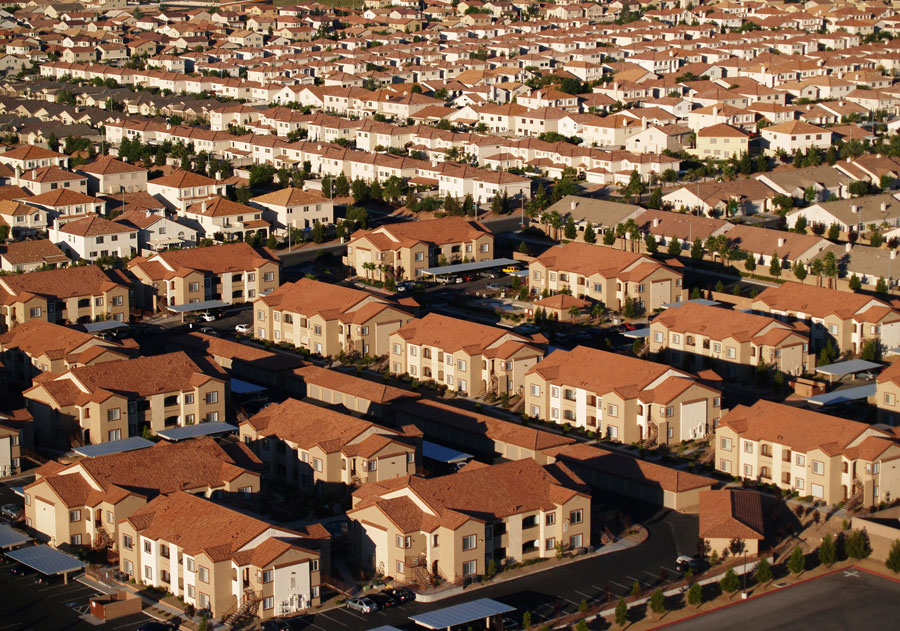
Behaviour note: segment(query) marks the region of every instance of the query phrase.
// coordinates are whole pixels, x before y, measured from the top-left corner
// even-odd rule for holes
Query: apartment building
[[[293,375],[301,382],[303,397],[337,408],[342,407],[349,412],[376,419],[392,417],[395,410],[394,404],[404,400],[416,400],[421,396],[415,392],[391,386],[337,370],[322,367],[311,364],[294,370]]]
[[[45,441],[53,443],[95,444],[140,435],[145,428],[155,432],[168,428],[203,422],[225,420],[225,383],[223,379],[207,375],[183,351],[73,368],[39,381],[23,393],[28,407],[34,417],[37,434]]]
[[[509,558],[519,562],[555,556],[558,548],[569,550],[590,547],[590,498],[587,493],[568,487],[564,476],[554,477],[554,467],[545,468],[530,459],[491,465],[473,463],[456,473],[429,479],[414,476],[367,484],[354,492],[353,507],[347,514],[352,520],[364,566],[391,575],[402,581],[427,585],[432,577],[455,581],[483,574],[492,559],[499,565]]]
[[[92,266],[75,267],[0,276],[0,314],[3,330],[9,330],[20,324],[36,319],[57,323],[89,322],[103,319],[121,321],[128,320],[130,312],[129,289],[127,285],[114,280],[98,267]]]
[[[74,260],[83,260],[91,262],[103,257],[111,257],[128,258],[138,252],[138,230],[119,222],[113,221],[94,215],[90,215],[63,222],[56,220],[48,232],[49,240],[57,245]]]
[[[492,234],[482,223],[462,217],[446,217],[439,219],[400,223],[382,226],[371,230],[355,232],[348,243],[347,252],[344,263],[352,269],[356,275],[381,280],[392,273],[395,278],[412,279],[419,278],[423,269],[440,265],[494,259],[494,239]]]
[[[168,591],[199,609],[209,609],[214,618],[226,617],[245,604],[248,612],[264,619],[291,614],[320,604],[320,579],[322,552],[316,548],[324,542],[303,532],[278,527],[195,495],[178,491],[171,494],[158,496],[120,523],[119,569],[141,583]]]
[[[570,351],[556,350],[530,370],[525,377],[525,412],[535,418],[586,429],[604,437],[627,443],[646,441],[652,444],[669,444],[706,437],[721,416],[721,392],[701,383],[693,375],[653,362],[580,346]]]
[[[167,209],[182,212],[192,205],[212,197],[224,196],[226,192],[226,185],[221,181],[188,171],[180,170],[147,182],[146,191],[165,205]]]
[[[243,241],[215,246],[183,250],[172,250],[157,253],[148,258],[136,257],[129,262],[128,268],[150,292],[153,311],[169,306],[191,304],[209,300],[219,300],[232,304],[250,302],[280,286],[280,262],[267,248],[255,249]]]
[[[114,196],[118,194],[147,191],[147,169],[121,161],[111,156],[103,156],[93,162],[82,166],[77,171],[87,177],[88,192],[97,195],[109,195]]]
[[[284,232],[289,229],[295,229],[304,230],[313,227],[315,223],[330,225],[335,223],[334,201],[330,199],[296,188],[287,188],[252,198],[249,202],[263,208],[263,216],[272,226],[277,231]]]
[[[748,379],[754,375],[760,365],[766,365],[789,375],[799,375],[815,370],[815,355],[811,352],[808,326],[801,322],[787,322],[768,316],[741,312],[693,302],[687,302],[680,306],[667,309],[650,323],[649,352],[671,364],[697,370],[712,366],[722,377]]]
[[[414,317],[391,301],[368,292],[305,278],[293,283],[287,283],[255,301],[253,305],[253,334],[258,339],[289,343],[305,348],[318,355],[333,356],[345,353],[379,356],[389,354],[388,337]]]
[[[412,426],[392,429],[330,409],[289,398],[282,403],[270,405],[239,425],[241,440],[252,449],[265,464],[270,478],[280,480],[302,491],[323,495],[342,496],[350,489],[369,482],[377,482],[414,474],[421,455],[421,433]]]
[[[878,422],[893,426],[900,424],[900,362],[894,362],[885,367],[878,375],[876,379],[876,393],[874,402],[877,408]]]
[[[260,491],[261,464],[248,447],[228,441],[220,444],[209,437],[175,443],[161,442],[151,447],[78,460],[67,464],[51,461],[36,470],[36,480],[24,487],[26,525],[34,529],[53,546],[65,544],[117,548],[119,523],[158,495],[182,491],[244,507],[249,506]]]
[[[681,299],[683,293],[681,273],[647,256],[632,252],[579,242],[572,242],[567,244],[550,248],[529,264],[529,287],[532,293],[548,292],[554,294],[566,291],[577,297],[592,300],[614,310],[619,310],[624,306],[626,299],[630,298],[639,310],[650,311]]]
[[[22,469],[22,457],[25,449],[33,449],[33,440],[30,414],[27,410],[22,409],[7,413],[0,413],[0,477],[5,477],[21,473]]]
[[[451,390],[471,396],[478,396],[488,392],[513,395],[521,392],[525,382],[525,374],[544,356],[544,351],[528,336],[517,334],[506,328],[495,327],[432,313],[424,317],[412,320],[390,335],[389,371],[398,374],[407,374],[419,380],[433,380]]]
[[[716,468],[723,473],[776,485],[780,488],[832,504],[843,502],[855,496],[865,507],[896,499],[900,490],[900,447],[892,434],[867,424],[781,404],[761,400],[751,406],[737,406],[724,416],[716,429]]]
[[[760,313],[767,313],[786,321],[801,320],[809,327],[811,344],[814,350],[821,349],[829,339],[840,352],[858,353],[868,339],[877,339],[883,347],[890,348],[900,345],[900,314],[886,301],[876,297],[807,284],[788,282],[781,285],[767,288],[757,296],[751,304],[753,310]]]

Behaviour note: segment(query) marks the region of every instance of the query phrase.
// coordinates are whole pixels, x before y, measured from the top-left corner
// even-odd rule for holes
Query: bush
[[[688,591],[687,598],[689,604],[693,606],[699,607],[703,601],[703,593],[701,585],[699,583],[695,583],[691,585]]]
[[[650,598],[650,608],[654,613],[659,615],[663,614],[667,611],[666,607],[665,598],[661,588],[657,588],[652,594]]]
[[[863,559],[868,557],[871,553],[871,549],[866,532],[862,530],[854,530],[847,537],[845,545],[845,551],[848,557],[856,559]]]
[[[819,560],[823,565],[830,566],[834,564],[836,560],[836,548],[834,540],[831,534],[827,534],[823,539],[818,550],[818,556]]]
[[[615,621],[617,625],[622,626],[626,625],[628,621],[628,608],[623,598],[620,598],[615,609]]]
[[[793,550],[788,561],[788,568],[791,573],[798,575],[805,570],[806,562],[806,558],[801,548],[797,545]]]
[[[767,583],[772,579],[772,573],[771,566],[766,558],[761,558],[757,565],[757,568],[755,574],[755,578],[760,585]]]
[[[900,573],[900,540],[895,540],[892,545],[888,556],[885,563],[887,568],[896,573]]]
[[[728,594],[732,594],[740,588],[740,580],[732,567],[730,568],[719,582],[721,589]]]

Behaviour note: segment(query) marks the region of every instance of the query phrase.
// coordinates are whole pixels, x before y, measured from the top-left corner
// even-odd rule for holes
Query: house
[[[71,368],[64,373],[41,380],[23,393],[35,419],[36,434],[50,441],[68,443],[67,438],[77,444],[98,444],[141,434],[147,428],[153,433],[169,428],[202,422],[225,421],[225,384],[223,379],[205,374],[195,362],[182,352],[176,352]]]
[[[490,561],[500,564],[509,559],[519,562],[556,556],[558,550],[577,550],[591,545],[590,496],[552,466],[546,468],[529,459],[492,465],[471,464],[456,473],[430,479],[414,476],[367,484],[354,492],[353,508],[348,512],[364,567],[387,573],[409,583],[430,584],[432,575],[451,582],[484,574]]]
[[[693,133],[690,128],[683,125],[669,124],[671,125],[650,125],[645,129],[625,139],[625,150],[635,153],[651,153],[658,154],[668,150],[677,153],[686,147],[689,141],[689,137]]]
[[[626,443],[641,441],[650,444],[671,444],[704,437],[715,425],[721,413],[721,393],[699,382],[690,374],[657,363],[580,346],[570,351],[556,350],[530,370],[525,377],[525,411],[532,417],[551,422],[582,428],[604,437]]]
[[[389,353],[389,336],[412,320],[412,316],[393,302],[365,291],[303,278],[294,283],[285,284],[253,302],[253,334],[257,339],[289,343],[322,356],[333,356],[358,353],[364,356],[382,356]]]
[[[57,245],[74,260],[84,260],[93,262],[100,258],[128,258],[138,252],[138,230],[123,224],[92,214],[81,218],[73,218],[63,224],[58,218],[48,232],[49,240]]]
[[[40,319],[56,323],[93,321],[97,319],[110,319],[122,322],[127,320],[130,314],[129,287],[112,279],[100,268],[93,265],[31,272],[0,277],[0,312],[3,330],[7,330],[33,319]]]
[[[48,213],[45,209],[12,200],[0,200],[0,223],[9,226],[12,237],[31,236],[44,231],[48,224]]]
[[[150,210],[143,211],[135,209],[126,211],[116,217],[114,221],[137,231],[137,246],[140,253],[145,250],[160,251],[173,246],[178,247],[191,247],[198,242],[197,230],[169,218],[164,213],[157,213]]]
[[[331,225],[335,223],[335,216],[333,200],[296,188],[287,188],[252,198],[250,203],[263,208],[263,216],[273,227],[277,231],[285,231],[289,229],[305,230],[311,228],[317,223],[324,225]]]
[[[354,233],[347,244],[347,254],[343,261],[356,275],[379,280],[389,276],[399,279],[418,279],[425,268],[470,261],[483,261],[493,259],[494,238],[488,228],[479,222],[462,217],[447,217],[439,219],[398,223],[381,226],[372,230],[359,230]]]
[[[676,210],[697,211],[708,216],[731,216],[739,214],[747,215],[767,212],[771,200],[776,194],[762,182],[756,179],[748,178],[722,182],[710,181],[687,184],[673,190],[663,196],[663,202],[668,207]]]
[[[161,442],[151,447],[82,459],[66,464],[54,460],[37,469],[35,481],[24,487],[26,524],[53,546],[67,544],[118,548],[120,523],[157,496],[181,491],[241,506],[249,506],[260,490],[261,464],[249,448],[239,443],[218,443],[212,438],[203,438],[175,443]]]
[[[192,494],[177,491],[167,495],[159,495],[120,523],[119,569],[136,580],[173,593],[198,609],[208,609],[213,617],[219,618],[242,607],[264,619],[289,614],[320,605],[320,574],[324,569],[326,552],[317,546],[328,546],[328,534],[322,527],[310,526],[303,532],[281,528]]]
[[[749,153],[749,134],[742,130],[724,123],[720,123],[699,129],[696,134],[696,148],[689,151],[702,159],[711,158],[716,160],[727,159],[733,157],[738,157],[744,153]]]
[[[789,196],[799,201],[805,201],[807,193],[810,189],[814,192],[815,200],[826,201],[830,198],[844,198],[849,196],[848,186],[854,180],[837,168],[825,164],[814,167],[792,168],[758,174],[754,176],[777,194]]]
[[[583,232],[589,221],[596,230],[612,228],[620,224],[624,224],[630,219],[635,219],[646,210],[641,206],[614,201],[570,195],[563,198],[548,208],[546,212],[551,215],[555,212],[565,219],[572,218],[579,232]],[[551,227],[547,224],[536,224],[532,222],[532,226],[541,228],[549,232]]]
[[[754,490],[729,488],[725,489],[702,491],[699,496],[699,534],[710,554],[714,554],[721,557],[732,551],[733,541],[740,541],[746,554],[754,556],[760,552],[760,542],[766,537],[766,513],[771,514],[770,498]]]
[[[518,394],[523,390],[525,374],[543,357],[544,351],[536,346],[532,339],[506,329],[431,313],[424,317],[411,320],[389,336],[390,351],[389,370],[396,374],[407,374],[418,380],[433,380],[456,392],[476,396],[489,392],[497,394]]]
[[[67,169],[69,156],[34,145],[23,145],[0,154],[0,163],[8,165],[19,173],[42,167],[57,166]]]
[[[64,169],[58,166],[47,166],[33,169],[25,172],[15,179],[15,183],[25,188],[33,195],[39,195],[66,188],[86,195],[87,189],[87,177]]]
[[[147,191],[147,169],[121,161],[111,156],[104,156],[93,162],[79,167],[77,171],[87,177],[88,192],[95,195],[113,195],[125,193]]]
[[[179,170],[168,175],[157,178],[147,183],[147,192],[165,205],[168,209],[182,212],[194,203],[201,202],[211,197],[220,197],[225,195],[227,186],[221,181],[188,171]]]
[[[888,302],[876,297],[819,286],[789,282],[780,285],[767,288],[751,302],[751,307],[755,312],[771,314],[786,321],[801,320],[809,327],[812,348],[819,351],[829,340],[839,352],[858,353],[867,340],[876,338],[885,349],[900,345],[900,314]]]
[[[772,154],[782,151],[792,154],[797,150],[804,151],[811,148],[826,150],[832,143],[832,135],[829,130],[801,121],[793,120],[764,127],[760,133],[765,143],[767,153]]]
[[[532,294],[570,292],[573,296],[598,302],[613,310],[622,310],[627,300],[631,300],[639,310],[651,311],[665,304],[679,300],[682,294],[682,274],[645,255],[582,242],[572,242],[564,245],[551,247],[529,264],[529,288]]]
[[[737,224],[725,234],[731,245],[739,251],[754,257],[758,265],[770,267],[773,257],[779,258],[782,270],[798,261],[805,264],[816,258],[831,246],[830,242],[813,234],[800,234],[741,224]]]
[[[693,302],[687,302],[680,306],[667,309],[650,323],[649,350],[672,365],[698,369],[711,365],[721,376],[731,380],[738,378],[747,379],[753,377],[760,366],[764,365],[789,375],[801,375],[815,369],[815,356],[810,350],[809,328],[801,322],[791,323],[767,316],[740,312]]]
[[[215,246],[183,250],[171,250],[157,253],[148,258],[136,257],[129,262],[128,268],[143,285],[151,290],[153,311],[167,306],[192,304],[209,300],[219,300],[232,304],[250,302],[258,297],[277,288],[280,280],[280,261],[266,249],[255,249],[243,241]]]
[[[340,497],[350,490],[368,482],[377,482],[415,474],[421,458],[421,433],[413,426],[396,430],[326,408],[293,399],[288,399],[281,403],[270,405],[240,424],[241,442],[251,447],[266,466],[268,478],[281,481],[304,492]]]
[[[197,227],[198,234],[221,241],[226,240],[243,240],[248,236],[261,234],[264,238],[268,236],[270,226],[262,217],[262,213],[259,209],[235,202],[223,197],[212,197],[192,204],[180,213],[186,223]]]
[[[93,214],[98,215],[104,212],[106,205],[105,201],[68,188],[61,188],[23,199],[27,204],[48,211],[50,217],[54,218]]]
[[[780,488],[832,505],[853,498],[866,507],[884,501],[893,501],[900,492],[895,471],[900,464],[900,447],[892,434],[867,424],[760,399],[751,406],[738,405],[722,418],[716,430],[715,457],[716,470],[726,474],[775,485]]]
[[[47,239],[35,239],[22,241],[10,241],[0,247],[0,269],[7,272],[31,272],[41,268],[53,269],[57,266],[67,266],[71,260],[57,246]]]
[[[897,196],[889,194],[878,194],[831,201],[820,202],[805,208],[796,209],[787,213],[786,220],[789,227],[793,228],[800,217],[805,218],[807,225],[820,224],[825,226],[838,225],[843,233],[854,232],[862,234],[867,233],[871,225],[887,228],[900,228],[900,200]]]

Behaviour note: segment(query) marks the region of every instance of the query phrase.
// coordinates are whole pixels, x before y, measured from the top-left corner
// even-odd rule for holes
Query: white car
[[[372,613],[378,610],[378,607],[376,603],[367,597],[354,597],[356,598],[351,598],[346,601],[346,606],[350,609],[366,614]]]
[[[236,333],[248,335],[252,333],[252,327],[248,324],[238,324],[235,328]]]
[[[216,317],[208,312],[204,312],[200,314],[199,313],[200,318],[204,321],[207,322],[211,322],[215,321]]]

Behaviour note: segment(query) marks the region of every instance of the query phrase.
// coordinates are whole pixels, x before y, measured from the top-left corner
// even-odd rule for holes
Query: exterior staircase
[[[407,557],[406,562],[407,568],[411,569],[411,576],[412,582],[422,588],[428,588],[432,586],[432,577],[428,570],[425,555],[419,555],[415,557]]]
[[[262,592],[256,592],[249,588],[246,588],[242,597],[240,603],[234,611],[224,616],[223,621],[226,625],[233,626],[239,621],[251,616],[256,616],[259,604],[262,599]]]
[[[99,550],[111,548],[114,542],[112,538],[107,531],[104,526],[100,525],[97,528],[97,533],[93,547],[95,550]]]
[[[854,479],[853,492],[843,505],[843,509],[848,512],[857,508],[862,504],[864,492],[864,488],[862,483],[858,479]]]
[[[647,434],[642,442],[643,448],[652,448],[656,445],[658,437],[658,425],[651,420],[648,423],[648,429]]]

